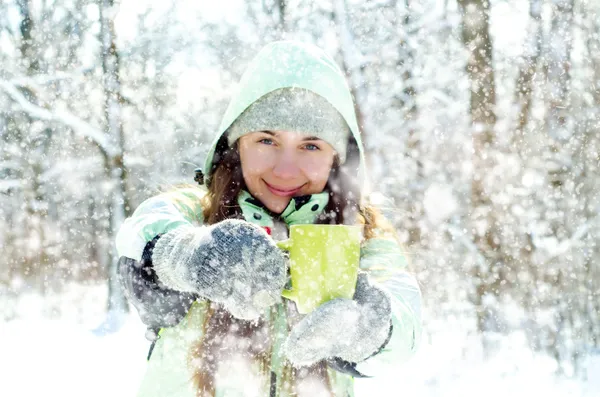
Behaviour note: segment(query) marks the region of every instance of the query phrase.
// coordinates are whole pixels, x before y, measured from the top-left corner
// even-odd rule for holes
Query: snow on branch
[[[40,74],[33,76],[23,76],[10,80],[10,84],[19,87],[36,87],[50,84],[56,82],[56,81],[69,80],[92,73],[94,68],[88,67],[69,72],[63,72],[59,71],[51,74]]]
[[[16,86],[4,80],[0,80],[0,89],[7,93],[21,108],[21,109],[31,117],[36,119],[56,122],[64,125],[70,128],[77,134],[95,143],[108,157],[115,157],[119,152],[116,147],[109,142],[104,132],[69,112],[62,109],[47,109],[36,105],[27,100]]]
[[[600,215],[596,215],[596,216],[590,219],[586,222],[580,225],[575,231],[572,236],[566,239],[559,242],[554,248],[548,247],[543,247],[550,251],[550,256],[545,261],[543,265],[549,264],[552,260],[556,259],[569,251],[577,245],[588,233],[593,226],[598,223],[600,219]],[[542,244],[534,238],[534,245],[538,246]]]
[[[4,194],[8,193],[11,189],[15,188],[19,188],[23,185],[23,181],[19,179],[9,179],[7,180],[0,180],[0,193]]]

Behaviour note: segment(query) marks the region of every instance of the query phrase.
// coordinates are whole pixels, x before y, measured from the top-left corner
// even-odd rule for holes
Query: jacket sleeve
[[[146,261],[139,262],[133,259],[122,256],[118,264],[118,278],[128,300],[137,310],[141,320],[146,326],[148,330],[146,337],[151,340],[155,339],[160,329],[178,324],[186,315],[190,307],[197,298],[194,294],[172,290],[161,286],[153,278],[153,272],[149,268]]]
[[[204,192],[197,188],[190,187],[159,195],[144,201],[122,225],[117,233],[116,240],[116,246],[119,257],[123,256],[140,261],[146,244],[159,234],[163,234],[182,225],[201,225],[203,219],[201,203]]]
[[[131,217],[126,220],[118,231],[116,239],[117,250],[120,257],[118,265],[118,275],[119,281],[129,301],[137,310],[143,323],[148,327],[147,337],[153,340],[160,328],[176,325],[187,313],[191,305],[196,299],[195,295],[166,288],[157,278],[152,266],[152,252],[154,245],[161,235],[181,225],[196,224],[201,223],[202,213],[200,203],[201,197],[199,189],[187,188],[154,197],[143,202],[136,210]]]
[[[392,312],[392,328],[389,340],[378,353],[363,361],[356,364],[356,370],[365,375],[372,376],[392,371],[409,358],[416,352],[421,336],[421,293],[417,281],[407,270],[407,262],[398,243],[390,239],[374,238],[365,242],[361,250],[361,259],[360,264],[361,270],[366,271],[374,283],[387,292],[391,300]]]

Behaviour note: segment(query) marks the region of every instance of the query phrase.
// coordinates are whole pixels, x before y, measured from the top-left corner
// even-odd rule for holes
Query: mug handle
[[[291,239],[285,239],[287,240],[278,241],[277,240],[276,245],[281,249],[285,251],[289,252],[292,246],[292,243]]]
[[[286,240],[276,242],[277,246],[284,251],[289,252],[292,246],[292,242],[290,238]],[[287,299],[295,301],[297,300],[293,290],[284,290],[286,289],[282,290],[282,296]]]

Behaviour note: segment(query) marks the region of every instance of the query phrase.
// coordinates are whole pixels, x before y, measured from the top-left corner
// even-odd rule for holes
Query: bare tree
[[[545,43],[546,47],[546,56],[547,94],[548,110],[545,122],[548,135],[558,141],[564,141],[569,139],[573,130],[571,123],[572,118],[569,114],[570,110],[570,84],[571,54],[573,43],[573,22],[574,0],[555,0],[553,4],[553,10],[548,36]]]
[[[365,142],[368,141],[368,120],[366,120],[366,113],[363,109],[363,105],[366,101],[367,88],[365,82],[364,71],[367,66],[365,58],[356,44],[354,35],[349,25],[348,5],[346,0],[334,0],[334,10],[332,16],[338,31],[338,35],[340,43],[340,57],[343,69],[348,79],[351,93],[355,102],[355,108],[358,124]]]
[[[26,272],[34,276],[41,290],[45,289],[46,284],[41,276],[50,262],[45,248],[46,240],[46,229],[47,204],[45,194],[45,186],[42,180],[42,174],[45,167],[47,149],[51,133],[49,128],[34,128],[32,124],[34,120],[26,114],[20,115],[14,115],[15,128],[19,130],[20,143],[29,155],[27,163],[23,162],[21,169],[23,183],[24,208],[26,216],[26,226],[22,228],[22,232],[29,234],[29,238],[37,241],[37,248],[27,255]],[[32,13],[32,5],[30,0],[19,0],[17,5],[21,15],[21,21],[19,28],[21,35],[21,42],[19,47],[22,67],[26,76],[31,77],[41,72],[41,65],[39,53],[39,44],[35,38],[36,25]],[[34,90],[26,86],[18,87],[31,103],[38,103],[38,99]],[[47,14],[44,8],[41,13]]]
[[[395,103],[402,113],[404,124],[408,130],[406,148],[407,155],[411,158],[416,168],[416,175],[419,180],[424,180],[424,175],[423,164],[421,156],[421,143],[420,134],[417,125],[418,112],[417,101],[417,90],[414,79],[413,72],[416,55],[414,49],[414,43],[411,43],[410,29],[412,23],[411,12],[411,4],[410,0],[404,0],[404,16],[398,15],[400,40],[399,39],[398,50],[399,54],[397,64],[397,68],[400,73],[402,83],[404,84],[403,90],[395,94]],[[421,205],[411,205],[409,237],[408,244],[410,246],[419,245],[421,240],[421,231],[418,222],[423,216],[423,210]],[[424,191],[418,191],[419,197],[422,197]]]
[[[113,0],[102,0],[100,7],[100,19],[101,27],[100,34],[104,97],[105,130],[107,139],[116,150],[111,156],[104,152],[105,173],[107,180],[111,182],[112,189],[108,192],[107,202],[110,202],[110,235],[115,236],[118,229],[127,215],[125,208],[129,208],[126,195],[126,183],[127,175],[123,159],[123,153],[125,144],[122,121],[122,112],[120,100],[121,96],[121,86],[119,76],[119,56],[116,45],[116,38],[114,26],[114,18],[117,11]],[[117,268],[118,258],[114,246],[114,237],[110,241],[111,262],[108,267],[108,286],[109,290],[108,305],[109,315],[127,312],[128,308],[126,299],[117,279]]]
[[[489,27],[490,3],[486,0],[458,0],[463,15],[462,26],[462,41],[470,53],[466,68],[471,87],[470,100],[471,131],[473,138],[473,176],[471,188],[471,222],[474,241],[480,253],[481,262],[474,267],[472,272],[475,290],[474,299],[477,315],[477,325],[480,332],[486,331],[493,316],[493,308],[488,306],[488,298],[497,295],[500,281],[501,249],[497,217],[492,203],[490,187],[486,182],[486,173],[494,168],[493,151],[495,143],[494,127],[496,122],[495,107],[496,100],[495,93],[494,71],[492,60],[492,44]]]
[[[598,219],[598,212],[594,210],[599,204],[597,193],[600,189],[600,183],[596,177],[600,172],[599,154],[600,150],[600,22],[598,18],[600,7],[596,4],[583,3],[580,10],[584,24],[584,32],[588,65],[591,75],[592,84],[588,85],[592,100],[589,106],[589,114],[585,124],[584,148],[580,153],[585,165],[581,177],[586,179],[581,191],[584,202],[583,209],[585,218],[590,220]],[[600,232],[600,221],[591,226],[586,239],[593,254],[586,257],[584,265],[584,278],[585,282],[584,295],[580,301],[584,306],[583,310],[584,316],[587,320],[584,325],[583,335],[590,345],[596,348],[600,347],[600,268],[594,262],[592,258],[600,255],[600,246],[596,238]]]
[[[553,3],[550,26],[545,43],[546,62],[545,66],[546,84],[545,90],[546,114],[544,121],[544,129],[549,143],[548,150],[544,155],[548,164],[547,169],[547,181],[549,185],[548,210],[543,214],[550,226],[550,233],[559,240],[565,240],[570,234],[571,228],[568,222],[574,220],[572,211],[567,207],[565,198],[568,193],[568,180],[573,179],[572,170],[575,139],[571,139],[575,131],[572,124],[570,92],[571,56],[573,41],[573,28],[572,24],[574,9],[573,0],[558,0]],[[565,290],[562,299],[555,300],[555,319],[556,339],[561,340],[573,331],[572,308],[569,302],[573,299],[573,291],[569,274],[573,271],[565,269],[565,265],[555,262],[556,276],[551,280],[557,290]],[[572,361],[573,357],[567,358],[573,352],[564,349],[564,343],[552,344],[550,349],[558,363]],[[563,369],[559,364],[559,371]]]
[[[513,139],[514,144],[518,147],[524,142],[523,136],[524,131],[528,123],[532,104],[533,79],[537,70],[538,61],[541,52],[543,27],[541,19],[542,5],[542,0],[530,0],[530,8],[529,12],[530,20],[526,37],[526,41],[517,79],[516,84],[515,101],[518,107],[518,121],[515,135]]]

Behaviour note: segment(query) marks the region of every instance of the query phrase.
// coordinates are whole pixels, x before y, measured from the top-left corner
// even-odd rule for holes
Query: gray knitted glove
[[[155,271],[159,280],[168,287],[180,291],[195,293],[202,297],[221,304],[236,318],[250,320],[258,318],[266,308],[280,301],[287,275],[285,257],[281,251],[263,229],[248,222],[237,220],[226,220],[210,226],[182,226],[163,235],[155,245],[152,257]]]
[[[306,316],[293,328],[284,345],[284,353],[294,366],[307,366],[324,359],[340,359],[353,363],[357,363],[375,354],[386,344],[389,339],[391,328],[391,305],[388,296],[380,289],[370,283],[366,274],[360,273],[358,279],[354,299],[335,299],[325,303]]]

